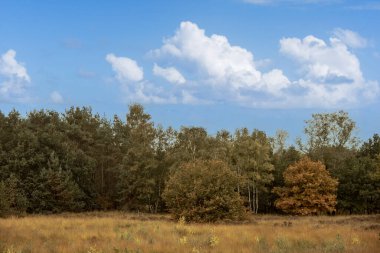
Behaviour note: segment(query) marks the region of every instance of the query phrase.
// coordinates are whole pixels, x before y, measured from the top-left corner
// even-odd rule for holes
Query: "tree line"
[[[177,210],[178,205],[187,209],[184,213],[197,220],[203,220],[212,209],[219,213],[218,219],[230,212],[235,219],[243,209],[255,213],[270,213],[285,212],[304,214],[335,211],[339,213],[378,213],[380,209],[380,137],[376,133],[368,141],[360,142],[355,136],[356,125],[346,112],[313,114],[304,127],[305,139],[299,139],[294,146],[286,146],[287,133],[281,130],[271,137],[261,130],[244,128],[238,129],[232,133],[222,130],[211,136],[203,127],[182,127],[178,130],[155,125],[150,115],[145,112],[142,105],[131,104],[125,120],[115,116],[110,120],[95,113],[88,107],[72,107],[63,113],[50,110],[31,111],[24,118],[15,109],[6,115],[0,112],[0,216],[11,214],[76,212],[98,210],[126,210],[156,213]],[[302,198],[323,208],[306,210],[304,204],[296,202]],[[308,189],[310,201],[304,195],[306,185],[314,186],[313,191]],[[180,218],[182,209],[175,214]],[[200,209],[193,209],[198,205]]]

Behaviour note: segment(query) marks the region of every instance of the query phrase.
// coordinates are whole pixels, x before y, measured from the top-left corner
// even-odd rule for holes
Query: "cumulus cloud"
[[[170,56],[194,65],[202,75],[215,85],[224,85],[228,84],[231,88],[237,89],[241,87],[249,87],[256,86],[261,79],[261,73],[257,71],[254,63],[252,53],[245,49],[238,46],[231,46],[228,39],[224,36],[214,34],[210,36],[206,35],[204,30],[199,28],[197,25],[191,22],[182,22],[179,28],[174,36],[169,38],[164,41],[164,45],[159,49],[154,51],[155,55],[161,57],[166,56]]]
[[[265,85],[268,92],[275,95],[281,95],[281,90],[285,89],[289,87],[291,83],[288,78],[284,75],[282,70],[278,69],[273,69],[273,70],[267,73],[263,74],[263,82]]]
[[[50,98],[53,103],[60,104],[64,102],[63,96],[57,91],[53,91],[50,95]]]
[[[343,78],[352,81],[362,81],[363,77],[360,68],[360,64],[358,58],[353,53],[348,50],[347,46],[337,39],[333,38],[330,39],[330,46],[324,41],[313,36],[308,36],[303,39],[295,38],[284,38],[280,40],[280,51],[284,54],[294,59],[303,65],[308,78],[318,79],[323,81]]]
[[[135,102],[136,101],[144,103],[156,103],[160,104],[165,103],[176,103],[178,99],[171,94],[166,94],[164,90],[160,87],[157,87],[148,81],[144,80],[143,68],[138,65],[136,61],[131,59],[127,57],[118,57],[113,54],[107,54],[105,58],[107,62],[111,64],[113,71],[114,69],[116,79],[120,85],[120,88],[123,94],[125,102],[129,103],[131,101]]]
[[[140,81],[143,79],[143,71],[142,67],[138,66],[137,62],[127,57],[118,57],[111,53],[106,55],[106,61],[110,63],[112,67],[112,68],[116,74],[117,79],[121,81],[131,81],[135,82]]]
[[[365,46],[366,40],[356,33],[350,30],[336,29],[331,38],[327,41],[312,35],[302,38],[281,38],[280,43],[280,53],[295,61],[299,66],[290,79],[279,67],[263,71],[258,68],[271,60],[255,61],[254,54],[247,49],[237,45],[232,45],[226,36],[215,34],[208,35],[205,30],[199,28],[197,24],[187,21],[182,23],[172,36],[166,37],[161,47],[150,52],[154,60],[170,67],[164,67],[154,64],[153,75],[164,78],[169,82],[177,85],[164,84],[158,85],[151,81],[143,80],[142,68],[138,67],[136,62],[126,57],[119,57],[109,54],[106,58],[111,64],[126,96],[129,100],[153,103],[178,103],[189,104],[232,103],[251,107],[294,108],[303,108],[307,107],[322,108],[351,107],[364,102],[369,103],[378,97],[380,89],[377,81],[366,80],[362,73],[359,59],[351,49]],[[140,69],[141,75],[135,75]],[[186,73],[186,80],[181,73]]]
[[[153,51],[152,54],[156,57],[162,59],[169,59],[188,67],[187,72],[191,72],[198,90],[202,90],[219,101],[241,102],[249,100],[243,93],[252,94],[252,92],[260,92],[276,96],[280,96],[284,89],[292,84],[280,69],[273,69],[267,73],[263,73],[257,69],[257,65],[254,59],[253,53],[246,49],[235,45],[231,45],[227,38],[222,35],[213,34],[209,36],[195,24],[191,22],[182,22],[179,28],[173,36],[164,40],[162,47]],[[208,101],[213,99],[197,99],[190,90],[182,91],[183,101],[194,103],[197,101]],[[259,61],[259,65],[262,65],[262,61]],[[184,85],[183,89],[188,88]]]
[[[161,77],[165,79],[171,83],[176,84],[184,84],[186,81],[182,74],[175,68],[173,67],[163,68],[159,66],[156,64],[154,64],[153,71],[154,74]]]
[[[290,93],[292,100],[309,107],[313,106],[324,107],[351,106],[360,103],[358,102],[374,98],[378,94],[379,88],[377,81],[367,81],[363,76],[360,66],[359,60],[354,53],[350,51],[344,41],[335,37],[330,38],[329,44],[323,40],[310,35],[303,39],[295,38],[284,38],[280,40],[280,52],[293,59],[300,64],[300,68],[304,75],[299,80],[295,81],[296,84],[302,92],[302,96],[296,96]]]
[[[168,93],[161,87],[156,86],[152,83],[148,81],[142,81],[137,83],[126,85],[121,85],[121,89],[124,95],[125,102],[130,103],[131,101],[135,102],[136,101],[144,103],[167,104],[174,104],[178,102],[178,98],[172,94]]]
[[[5,53],[1,56],[0,61],[0,100],[23,100],[25,97],[26,88],[27,84],[31,82],[31,79],[27,72],[27,70],[22,63],[19,63],[16,59],[16,51],[11,49]]]
[[[353,31],[346,29],[336,28],[333,33],[335,37],[339,39],[341,41],[348,46],[352,48],[363,48],[367,46],[367,40],[361,36],[357,33]]]

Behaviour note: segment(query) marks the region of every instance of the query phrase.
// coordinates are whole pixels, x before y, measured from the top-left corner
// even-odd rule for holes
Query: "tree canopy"
[[[240,211],[240,202],[248,213],[278,213],[275,202],[279,196],[272,190],[286,188],[296,177],[287,180],[284,173],[290,165],[298,161],[305,155],[323,164],[331,177],[339,182],[336,195],[336,208],[338,213],[380,213],[380,140],[378,132],[360,145],[355,134],[356,124],[346,112],[315,114],[307,121],[305,127],[306,139],[298,142],[299,146],[287,146],[287,133],[281,129],[273,136],[268,136],[265,131],[252,128],[240,128],[233,132],[222,130],[213,135],[201,126],[184,126],[178,129],[157,125],[141,104],[131,104],[124,118],[116,115],[110,119],[93,112],[90,107],[71,107],[61,113],[51,110],[36,110],[23,115],[14,109],[6,115],[0,111],[0,215],[32,213],[43,213],[76,212],[96,210],[129,210],[145,212],[165,212],[173,209],[173,205],[163,192],[169,193],[168,186],[176,188],[171,178],[182,174],[185,167],[193,173],[202,175],[201,181],[215,183],[210,179],[223,175],[225,187],[207,193],[210,199],[218,197],[222,203],[235,203]],[[218,214],[217,219],[232,217],[226,214]],[[194,189],[185,187],[191,196]],[[179,178],[175,182],[187,183]],[[231,208],[219,209],[228,212]],[[227,196],[219,196],[220,191]]]
[[[203,221],[210,222],[225,219],[238,220],[243,218],[245,212],[242,200],[236,189],[236,186],[239,180],[237,174],[230,169],[227,164],[221,161],[212,160],[206,161],[197,160],[180,165],[182,166],[170,177],[163,195],[169,209],[176,219],[182,217],[189,221]]]
[[[287,213],[302,215],[329,213],[335,212],[336,198],[336,193],[338,184],[337,180],[332,178],[329,173],[321,162],[313,162],[307,157],[303,157],[301,160],[290,166],[286,169],[283,175],[284,177],[285,187],[275,187],[273,191],[281,197],[275,201],[276,207]]]

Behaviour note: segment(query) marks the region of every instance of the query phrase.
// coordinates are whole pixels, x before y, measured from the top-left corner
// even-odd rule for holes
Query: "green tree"
[[[273,191],[280,196],[275,203],[276,207],[286,213],[301,215],[305,215],[327,213],[335,212],[336,198],[336,194],[338,181],[332,178],[329,173],[321,162],[313,162],[308,157],[304,157],[293,165],[289,166],[284,173],[285,187],[276,187]]]
[[[28,205],[27,199],[22,189],[20,180],[13,174],[9,178],[4,181],[0,181],[0,217],[10,215],[19,215],[25,213]]]
[[[211,222],[226,219],[237,220],[244,218],[244,209],[242,201],[239,194],[236,190],[236,186],[239,179],[235,172],[230,169],[227,164],[221,161],[210,160],[208,161],[195,160],[195,161],[182,164],[178,170],[171,176],[166,186],[163,197],[173,216],[177,219],[183,216],[187,221],[204,222]]]
[[[156,169],[154,146],[155,134],[155,128],[150,115],[145,113],[143,107],[138,104],[134,104],[129,107],[129,112],[127,115],[127,122],[125,127],[126,137],[126,150],[120,167],[118,185],[119,204],[122,209],[153,211],[156,200],[154,198],[155,194],[155,181],[153,176]]]
[[[258,213],[259,207],[259,196],[268,191],[269,184],[273,181],[273,166],[270,159],[271,149],[270,141],[264,132],[255,129],[250,135],[248,129],[244,128],[235,132],[232,154],[232,163],[237,173],[241,178],[242,180],[238,182],[238,191],[247,197],[249,209],[255,213]]]
[[[358,138],[354,136],[354,132],[356,128],[356,124],[349,116],[347,112],[341,111],[331,113],[322,113],[312,114],[312,119],[306,121],[307,126],[305,127],[304,131],[308,138],[306,145],[299,143],[302,148],[306,148],[309,153],[324,147],[347,148],[351,148],[356,146],[358,142]]]
[[[161,126],[156,127],[156,133],[154,143],[154,147],[155,167],[154,171],[152,175],[154,179],[154,197],[153,195],[154,203],[154,207],[153,211],[156,212],[165,210],[165,204],[162,198],[162,194],[165,188],[166,180],[167,182],[170,172],[170,170],[177,161],[175,159],[173,155],[176,139],[177,132],[170,127],[166,130]]]
[[[306,121],[305,133],[307,137],[307,141],[305,145],[299,141],[298,143],[301,150],[314,160],[318,160],[323,163],[334,178],[338,179],[339,183],[338,190],[338,203],[343,203],[350,194],[350,188],[354,186],[348,186],[352,180],[346,175],[350,174],[346,171],[353,171],[351,167],[356,165],[355,159],[358,145],[358,139],[355,135],[356,128],[356,124],[349,116],[347,112],[341,111],[336,112],[312,114],[312,119]],[[337,204],[338,212],[345,212],[342,209],[345,205]],[[352,162],[352,166],[348,164]]]
[[[48,167],[41,170],[39,176],[34,178],[33,190],[31,193],[31,199],[34,206],[32,207],[34,211],[46,213],[57,213],[65,211],[82,211],[85,204],[83,200],[85,196],[79,187],[73,179],[71,172],[63,170],[60,164],[59,158],[53,153],[49,157]]]
[[[181,128],[176,137],[175,149],[175,153],[173,154],[176,158],[179,163],[184,162],[193,161],[197,159],[205,159],[210,158],[210,153],[209,146],[210,148],[209,138],[207,132],[204,128],[200,127],[181,127]],[[176,165],[178,166],[178,162]]]

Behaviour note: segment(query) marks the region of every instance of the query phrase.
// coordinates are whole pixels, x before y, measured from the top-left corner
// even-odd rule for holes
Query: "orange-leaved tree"
[[[335,212],[337,185],[338,187],[338,181],[331,177],[325,166],[320,162],[315,162],[306,156],[299,161],[289,167],[283,172],[285,187],[276,187],[273,191],[280,196],[275,202],[276,207],[286,213],[301,215],[305,215],[327,213]]]

